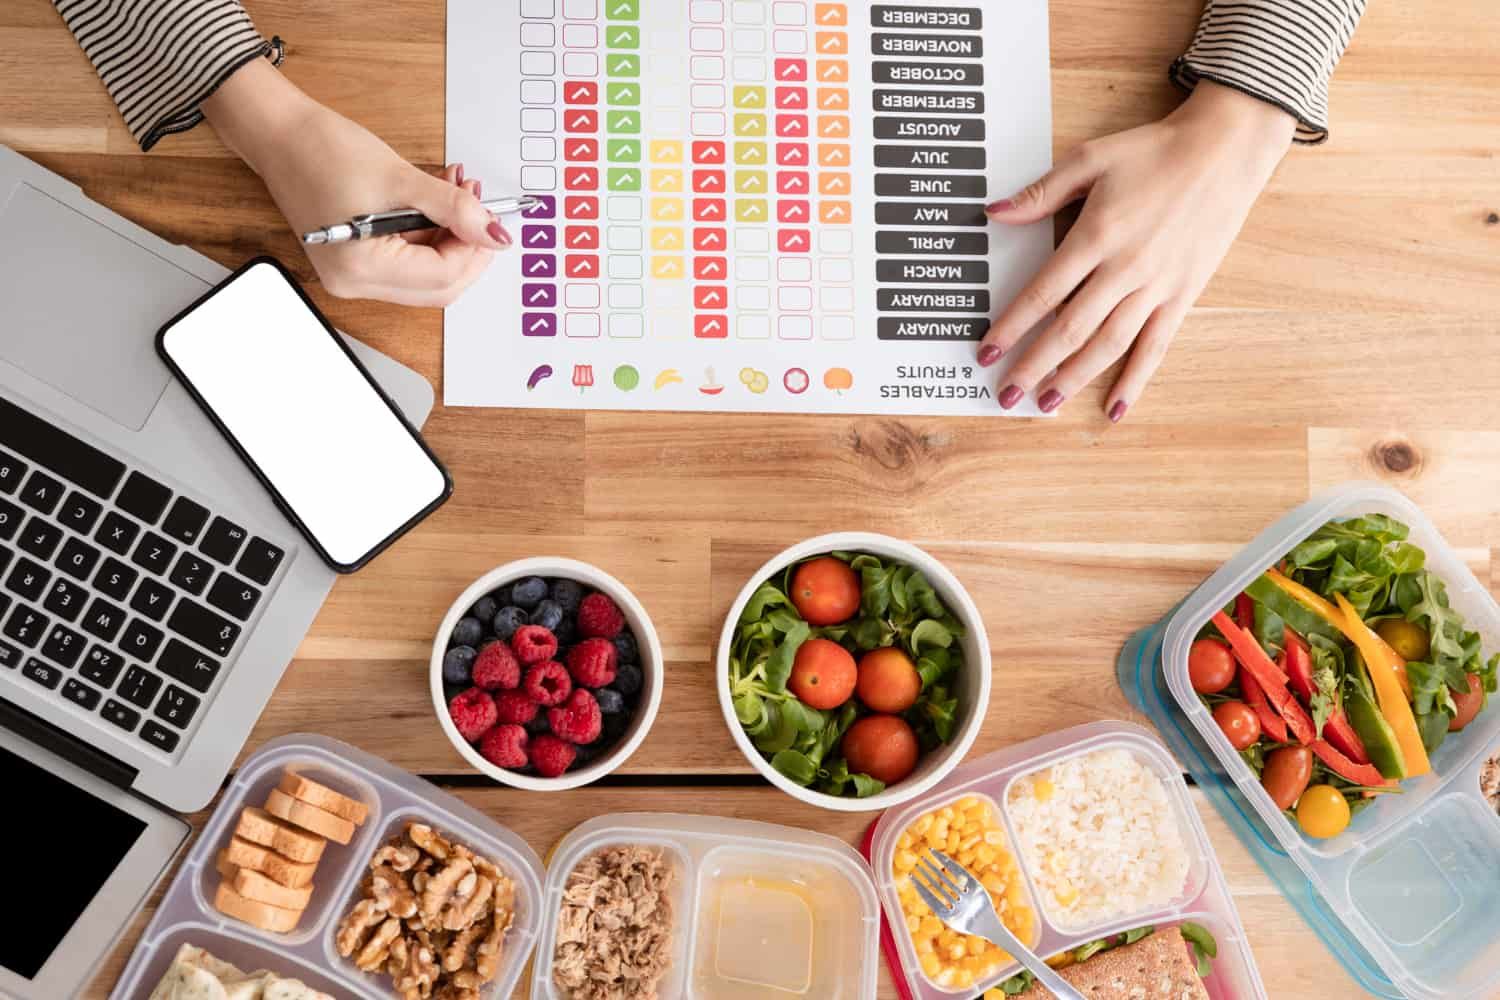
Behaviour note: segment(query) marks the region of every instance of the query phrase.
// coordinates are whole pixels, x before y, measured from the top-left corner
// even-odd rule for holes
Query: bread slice
[[[278,787],[282,792],[315,807],[331,813],[358,826],[364,823],[368,814],[368,806],[289,770],[283,776]]]
[[[1158,930],[1133,944],[1105,951],[1088,960],[1062,969],[1058,974],[1085,996],[1110,997],[1129,997],[1133,1000],[1209,1000],[1210,995],[1198,975],[1186,941],[1176,927]],[[1017,1000],[1039,1000],[1056,997],[1051,991],[1038,983],[1017,995]]]
[[[241,868],[235,871],[234,875],[226,878],[226,884],[231,885],[235,892],[246,899],[265,903],[281,908],[302,911],[308,906],[314,888],[312,884],[297,888],[286,887],[258,872],[249,869]]]
[[[232,879],[236,870],[243,868],[261,873],[279,884],[292,888],[301,888],[310,884],[317,864],[297,862],[283,856],[259,844],[234,836],[230,843],[218,856],[216,863],[219,872],[227,878]]]
[[[225,883],[221,883],[215,895],[214,906],[222,913],[234,919],[269,932],[286,933],[295,929],[300,921],[302,910],[286,909],[263,902],[247,899]]]
[[[315,863],[321,858],[326,842],[322,837],[287,824],[258,807],[245,807],[242,812],[235,832],[237,836],[266,847],[296,862]]]
[[[352,822],[327,811],[290,796],[278,788],[270,791],[265,808],[270,815],[285,821],[342,845],[348,844],[356,830]]]

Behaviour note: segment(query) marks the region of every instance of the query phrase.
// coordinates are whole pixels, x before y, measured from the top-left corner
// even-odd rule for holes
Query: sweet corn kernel
[[[980,866],[987,866],[993,863],[996,859],[996,852],[992,847],[987,844],[981,843],[974,852],[976,864]]]
[[[914,845],[914,839],[911,833],[907,832],[903,832],[897,840],[897,849],[909,850]]]
[[[921,917],[917,931],[921,935],[929,939],[937,937],[945,929],[940,919],[932,915]]]
[[[974,977],[972,973],[967,970],[960,970],[955,973],[953,980],[953,985],[962,988],[972,987],[974,981]]]
[[[942,965],[941,961],[936,954],[930,952],[921,956],[919,961],[922,969],[925,974],[930,977],[937,977],[940,973],[942,969]]]
[[[908,850],[898,850],[895,855],[894,862],[895,869],[899,873],[908,873],[914,869],[918,860],[916,855],[912,852]]]
[[[969,955],[977,957],[982,955],[986,949],[986,942],[978,937],[971,936],[967,938],[966,945]]]
[[[908,914],[905,921],[908,929],[914,935],[919,932],[922,921],[920,917]]]
[[[1033,792],[1034,796],[1038,801],[1045,802],[1050,800],[1053,796],[1055,792],[1055,786],[1052,781],[1046,778],[1037,778],[1033,785]]]
[[[1070,881],[1064,878],[1059,878],[1053,890],[1053,894],[1059,904],[1064,907],[1069,906],[1078,899],[1079,892]]]

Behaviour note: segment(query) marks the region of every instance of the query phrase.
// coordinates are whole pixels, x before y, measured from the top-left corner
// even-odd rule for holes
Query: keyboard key
[[[228,655],[241,631],[240,626],[187,598],[183,598],[177,604],[167,622],[168,628],[220,656]]]
[[[177,545],[149,531],[144,534],[131,557],[134,563],[158,575],[165,574],[177,552]]]
[[[251,541],[236,566],[237,571],[255,582],[264,585],[268,583],[274,575],[284,556],[284,550],[256,536]]]
[[[208,510],[191,499],[179,496],[175,501],[161,527],[164,534],[185,545],[191,545],[196,541],[208,518]]]
[[[99,702],[102,695],[99,691],[74,678],[68,678],[62,688],[63,696],[86,709],[91,711]]]
[[[13,551],[0,544],[0,573],[2,575],[14,557]]]
[[[94,539],[108,549],[120,555],[126,555],[140,530],[138,526],[116,512],[110,511],[106,515]]]
[[[19,459],[5,452],[0,451],[0,494],[10,495],[15,492],[28,469],[27,465]]]
[[[170,730],[153,720],[147,720],[139,734],[142,739],[164,752],[170,753],[175,749],[180,739],[179,734]]]
[[[24,519],[25,515],[22,508],[4,499],[0,499],[0,540],[10,540],[15,536]]]
[[[199,595],[206,586],[214,571],[211,564],[188,551],[184,551],[179,557],[168,578],[175,585],[195,596]]]
[[[163,619],[175,596],[172,590],[150,578],[145,578],[141,583],[130,603],[131,608],[150,619],[158,622]]]
[[[70,669],[77,664],[84,651],[86,644],[84,638],[77,633],[60,625],[54,626],[41,651],[43,655],[64,667]]]
[[[22,531],[17,541],[18,547],[42,560],[50,559],[64,535],[63,531],[49,521],[33,516]]]
[[[201,702],[198,698],[175,685],[168,685],[152,714],[179,729],[186,729]]]
[[[52,471],[59,476],[101,498],[109,498],[126,471],[123,463],[15,404],[0,397],[0,446]]]
[[[0,667],[13,669],[19,666],[22,658],[22,652],[10,643],[0,642]]]
[[[262,593],[256,588],[226,572],[220,574],[209,591],[207,598],[209,604],[241,621],[247,621]]]
[[[57,688],[62,678],[62,671],[56,667],[44,663],[34,657],[30,657],[26,661],[21,670],[22,675],[50,690]]]
[[[137,666],[132,666],[126,671],[117,692],[130,703],[141,708],[149,708],[163,683],[161,678]]]
[[[108,596],[123,602],[128,596],[139,575],[136,571],[113,557],[108,557],[93,580],[93,586]]]
[[[222,517],[215,516],[199,547],[202,552],[220,563],[228,564],[232,562],[246,538],[246,533],[244,529]]]
[[[108,689],[112,688],[124,665],[124,660],[114,651],[95,644],[90,649],[79,668],[80,675],[103,688]]]
[[[162,673],[200,692],[206,692],[211,686],[220,668],[220,663],[175,638],[169,638],[157,666]]]
[[[162,632],[138,619],[132,619],[118,643],[127,656],[149,663],[154,658],[163,638]]]
[[[10,606],[12,602],[12,598],[8,595],[0,593],[0,618],[3,618],[5,612]]]
[[[33,601],[40,601],[52,574],[47,570],[26,558],[22,557],[16,563],[6,580],[7,588],[26,599]]]
[[[100,713],[103,718],[122,729],[132,731],[140,719],[139,713],[113,699],[106,699]]]
[[[149,525],[155,523],[165,509],[172,495],[168,488],[139,472],[131,472],[115,501],[116,506]]]
[[[95,597],[81,623],[83,629],[93,635],[108,642],[114,640],[126,618],[126,613],[120,608],[100,598]]]
[[[76,538],[68,538],[54,564],[62,570],[80,580],[87,580],[100,558],[100,551],[88,543]]]
[[[62,507],[57,514],[57,520],[69,529],[86,536],[93,528],[103,510],[101,504],[74,489],[68,496]]]
[[[3,634],[28,648],[34,647],[41,638],[50,623],[48,618],[24,604],[17,603],[3,627]]]
[[[62,578],[58,578],[49,590],[42,607],[67,622],[73,622],[82,611],[86,603],[88,595],[84,589]]]
[[[39,470],[34,470],[20,489],[19,497],[23,503],[44,514],[51,514],[62,499],[64,488],[61,483]]]

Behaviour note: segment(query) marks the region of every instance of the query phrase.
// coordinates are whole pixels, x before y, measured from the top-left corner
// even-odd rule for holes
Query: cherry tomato
[[[1351,811],[1345,796],[1331,785],[1321,784],[1309,787],[1303,792],[1297,804],[1296,815],[1299,825],[1307,835],[1318,839],[1334,837],[1343,832],[1350,823]]]
[[[1190,649],[1189,662],[1189,673],[1192,686],[1196,692],[1204,694],[1218,693],[1226,688],[1234,680],[1236,669],[1234,658],[1227,646],[1221,641],[1209,637],[1194,641]]]
[[[1312,752],[1305,746],[1288,746],[1276,749],[1267,755],[1261,778],[1263,786],[1279,809],[1284,811],[1292,808],[1307,787],[1312,773]]]
[[[857,668],[852,655],[842,646],[831,640],[820,638],[807,639],[797,650],[787,688],[803,703],[814,709],[833,709],[849,700],[857,680]]]
[[[1237,750],[1243,750],[1254,744],[1260,738],[1261,728],[1259,717],[1249,706],[1239,701],[1226,701],[1215,706],[1212,713],[1214,719],[1232,746]]]
[[[899,648],[887,647],[865,653],[859,661],[856,691],[860,700],[868,707],[877,712],[896,714],[905,711],[915,703],[921,691],[921,679],[911,659]]]
[[[919,745],[911,727],[902,719],[894,715],[872,714],[856,721],[842,738],[841,749],[851,773],[865,773],[889,786],[907,777],[915,768],[919,754]]]
[[[850,619],[858,612],[861,600],[861,584],[858,575],[844,562],[830,555],[809,560],[798,567],[793,576],[790,597],[799,614],[811,625],[822,626],[838,624]]]
[[[1456,716],[1451,720],[1448,728],[1450,732],[1460,731],[1474,719],[1484,705],[1485,695],[1481,680],[1477,674],[1467,673],[1468,691],[1461,694],[1452,694],[1457,711]]]
[[[1387,619],[1377,624],[1376,633],[1406,661],[1424,661],[1429,654],[1430,646],[1429,634],[1423,627],[1403,619]]]

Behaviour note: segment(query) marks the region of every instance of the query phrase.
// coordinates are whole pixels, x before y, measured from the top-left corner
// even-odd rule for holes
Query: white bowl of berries
[[[664,676],[659,638],[643,606],[619,580],[592,565],[564,558],[538,557],[507,563],[480,577],[453,603],[437,631],[430,660],[430,690],[439,723],[460,755],[479,771],[506,785],[531,790],[553,791],[583,786],[617,769],[642,743],[659,710]]]

